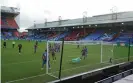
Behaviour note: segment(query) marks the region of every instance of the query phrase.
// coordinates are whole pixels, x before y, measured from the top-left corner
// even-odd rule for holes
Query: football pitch
[[[48,82],[54,80],[56,80],[58,76],[60,64],[60,59],[61,53],[56,53],[56,61],[53,61],[50,53],[50,61],[51,69],[49,69],[49,73],[54,76],[51,76],[46,74],[46,67],[45,65],[44,70],[41,70],[42,62],[42,55],[44,52],[46,48],[46,42],[39,42],[38,45],[37,53],[35,55],[34,52],[34,47],[35,41],[31,41],[31,42],[24,40],[15,40],[16,44],[15,48],[12,48],[12,42],[11,40],[7,40],[7,48],[2,48],[3,40],[1,43],[1,79],[2,83],[41,83]],[[64,47],[63,54],[62,67],[62,71],[61,76],[64,77],[75,75],[81,73],[86,72],[90,70],[97,69],[105,66],[112,65],[112,63],[109,63],[110,56],[113,60],[113,64],[119,63],[122,62],[126,62],[128,59],[128,47],[123,46],[117,47],[119,46],[103,45],[102,54],[103,54],[102,59],[103,62],[101,64],[101,46],[99,45],[86,45],[88,49],[88,55],[85,60],[83,59],[78,63],[72,63],[71,59],[79,57],[81,56],[81,51],[83,46],[81,44],[80,48],[77,48],[77,45],[65,44]],[[17,45],[20,43],[21,43],[23,47],[22,48],[22,53],[20,54],[18,53],[18,49]],[[133,47],[131,47],[130,54],[130,60],[133,60]]]

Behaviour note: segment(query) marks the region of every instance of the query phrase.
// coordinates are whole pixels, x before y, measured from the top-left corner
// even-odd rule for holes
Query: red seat
[[[13,18],[6,18],[8,25],[9,26],[14,28],[18,28],[18,26],[16,22]]]
[[[14,34],[16,37],[19,37],[19,32],[17,31],[15,31]]]

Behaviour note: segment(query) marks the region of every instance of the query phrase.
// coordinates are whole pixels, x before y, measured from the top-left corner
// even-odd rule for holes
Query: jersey
[[[88,53],[88,49],[86,48],[85,47],[85,52]]]
[[[19,44],[18,47],[20,50],[22,48],[22,44]]]
[[[38,41],[36,41],[36,45],[38,45]]]
[[[47,52],[44,52],[42,58],[43,60],[47,60]]]
[[[12,43],[13,44],[15,44],[14,40]]]
[[[3,45],[6,46],[6,42],[4,42]]]
[[[82,51],[82,55],[85,55],[85,49],[82,49],[81,53]]]
[[[37,45],[34,45],[34,49],[38,48],[37,47]]]

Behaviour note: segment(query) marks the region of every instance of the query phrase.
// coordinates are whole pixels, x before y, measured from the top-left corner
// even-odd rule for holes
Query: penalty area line
[[[33,60],[29,61],[21,62],[16,63],[12,63],[2,64],[3,65],[8,65],[19,64],[24,63],[35,62],[42,61],[40,60]]]
[[[41,76],[44,76],[48,74],[41,74],[39,75],[33,76],[20,79],[16,80],[14,80],[6,82],[4,83],[10,83],[20,81],[33,78]]]
[[[48,74],[41,74],[39,75],[33,76],[20,79],[9,81],[5,83],[10,83],[20,81],[29,79],[41,76],[44,76]],[[85,65],[78,67],[68,69],[62,70],[63,72],[67,71],[71,71],[79,68],[90,66],[91,66],[95,64],[90,64],[92,65]],[[101,63],[96,63],[95,65],[98,64],[103,64],[103,63],[106,64],[110,64],[108,63],[107,62],[106,60],[105,62]],[[115,60],[119,60],[124,58],[120,58],[118,59],[113,59]],[[56,72],[52,72],[55,73],[60,72],[58,71],[54,71]],[[126,58],[128,57],[123,57]],[[53,76],[52,75],[52,77],[53,77]]]
[[[33,78],[41,76],[49,75],[50,74],[42,74],[34,76],[33,76],[20,79],[9,81],[5,83],[11,83],[21,81]],[[73,68],[61,70],[64,72],[66,71],[70,71],[80,68],[90,66],[91,66],[95,64],[90,64],[92,65],[86,65]],[[60,70],[53,72],[54,73],[60,72],[58,71]],[[100,63],[96,63],[95,65],[98,64],[102,64]],[[103,63],[106,64],[108,63]],[[52,72],[50,75],[51,76]],[[55,78],[57,78],[56,76]],[[52,76],[53,78],[53,75]]]
[[[20,79],[6,82],[6,83],[10,83],[24,80],[33,78],[41,76],[44,76],[48,74],[41,74],[39,75],[33,76]],[[91,66],[95,64],[90,64],[92,65],[86,65],[78,67],[68,69],[62,70],[63,72],[67,71],[71,71],[76,69],[88,66]],[[101,63],[97,63],[94,65],[99,64],[104,64],[102,63],[106,64],[110,64],[106,62],[108,61],[106,61]],[[119,60],[124,58],[120,58],[118,59],[113,59],[115,60]],[[55,73],[60,71],[54,71],[56,72],[52,72]],[[123,57],[126,58],[128,57]],[[53,76],[52,75],[52,77],[53,77]]]

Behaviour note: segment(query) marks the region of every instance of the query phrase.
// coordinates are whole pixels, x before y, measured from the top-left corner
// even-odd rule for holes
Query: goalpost
[[[114,46],[115,44],[111,42],[105,42],[101,41],[101,63],[110,62],[111,60],[111,63],[114,59]]]
[[[64,51],[63,53],[62,68],[63,66],[62,71],[63,73],[68,71],[72,69],[75,69],[76,71],[76,68],[79,69],[83,68],[81,66],[88,65],[96,63],[102,64],[101,63],[109,62],[109,59],[113,59],[114,53],[113,53],[114,48],[114,44],[110,42],[96,41],[64,41]],[[53,77],[58,78],[59,74],[60,63],[61,55],[61,51],[62,41],[47,41],[47,55],[46,70],[46,74],[47,74]],[[75,64],[71,64],[72,60],[72,59],[76,58],[80,58],[82,53],[81,54],[81,50],[86,46],[88,50],[88,54],[85,60],[83,59],[81,59],[81,61],[79,63]],[[56,60],[52,60],[52,55],[51,48],[56,48],[56,44],[58,48],[58,44],[60,49],[60,51],[55,52]],[[74,65],[76,65],[80,63],[82,63],[82,65],[78,65],[78,67]],[[51,66],[49,69],[49,65]],[[78,47],[79,44],[79,49]],[[83,64],[84,63],[86,64]]]

